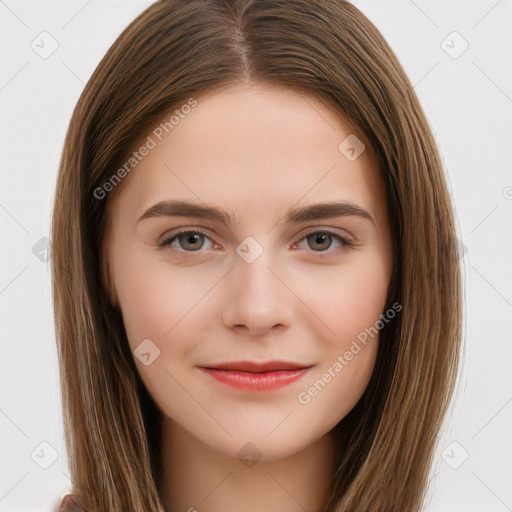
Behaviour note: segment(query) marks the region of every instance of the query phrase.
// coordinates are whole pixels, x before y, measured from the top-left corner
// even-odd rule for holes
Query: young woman
[[[92,75],[73,114],[61,160],[52,221],[54,305],[61,370],[65,430],[73,489],[58,509],[108,512],[265,510],[335,512],[420,511],[437,436],[454,388],[460,350],[463,311],[455,218],[436,144],[409,80],[376,27],[352,4],[338,0],[162,0],[151,5],[120,35]]]

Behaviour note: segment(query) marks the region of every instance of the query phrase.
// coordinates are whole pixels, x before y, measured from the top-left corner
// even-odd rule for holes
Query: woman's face
[[[233,456],[243,456],[248,449],[269,460],[300,452],[329,432],[357,403],[369,381],[378,347],[376,328],[384,308],[391,275],[392,251],[383,187],[368,147],[361,146],[362,136],[315,99],[284,89],[253,86],[213,92],[189,102],[194,107],[179,109],[172,122],[170,113],[135,146],[137,160],[113,205],[106,245],[113,296],[120,307],[132,353],[143,383],[170,423],[211,448]],[[248,367],[247,363],[268,363],[267,367]],[[313,207],[330,202],[332,208]]]

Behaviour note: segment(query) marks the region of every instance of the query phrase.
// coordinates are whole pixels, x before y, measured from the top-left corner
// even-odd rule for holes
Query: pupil
[[[326,234],[318,234],[316,235],[315,236],[315,244],[317,241],[321,241],[319,243],[321,244],[330,236]]]
[[[185,236],[186,240],[186,244],[190,244],[193,245],[198,242],[198,237],[201,235],[195,234],[190,234]],[[198,248],[196,247],[191,247],[194,248]]]

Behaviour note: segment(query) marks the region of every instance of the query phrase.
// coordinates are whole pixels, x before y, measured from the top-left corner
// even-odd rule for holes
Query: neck
[[[224,512],[228,510],[240,510],[246,512],[260,512],[264,510],[278,510],[282,512],[290,512],[319,511],[329,489],[330,480],[334,470],[335,442],[328,433],[300,452],[285,458],[270,460],[261,459],[252,463],[249,458],[245,464],[239,459],[220,452],[203,443],[169,419],[164,418],[162,428],[162,441],[163,503],[167,512]]]

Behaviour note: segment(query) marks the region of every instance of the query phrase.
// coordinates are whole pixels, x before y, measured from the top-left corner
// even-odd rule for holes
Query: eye
[[[179,246],[178,249],[187,252],[196,252],[203,248],[205,239],[212,240],[207,235],[198,231],[188,230],[186,231],[181,231],[166,239],[159,243],[159,246],[165,246],[169,245],[176,248],[175,241],[177,241]]]
[[[294,248],[301,242],[305,240],[308,241],[308,245],[314,252],[334,254],[353,248],[355,244],[349,240],[337,234],[326,230],[312,232],[306,235],[293,245]],[[333,239],[338,240],[339,246],[331,251],[325,250],[332,247]]]
[[[326,230],[312,232],[306,235],[293,244],[293,248],[307,239],[309,248],[314,252],[319,253],[320,258],[325,252],[329,255],[339,253],[355,247],[355,244],[349,240],[333,232]],[[161,247],[170,246],[178,251],[187,253],[200,252],[201,249],[212,249],[214,245],[218,248],[218,245],[213,243],[212,239],[203,232],[195,230],[182,230],[164,239],[157,244]],[[329,251],[333,244],[333,240],[338,240],[338,247],[333,250]],[[210,243],[205,248],[205,241],[209,241]]]

